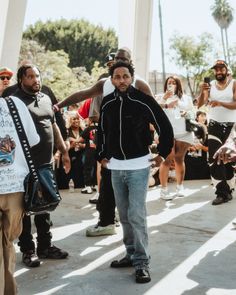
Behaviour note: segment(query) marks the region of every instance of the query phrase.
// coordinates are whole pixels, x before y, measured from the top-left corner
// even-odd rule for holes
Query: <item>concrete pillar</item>
[[[27,0],[1,0],[0,19],[0,66],[6,66],[10,68],[15,72],[16,72],[19,55],[20,48],[21,44],[24,20],[27,2]]]
[[[152,24],[153,0],[119,0],[119,30],[118,34],[119,42],[119,47],[125,46],[131,49],[132,53],[132,57],[135,65],[135,71],[142,77],[148,81],[149,62],[150,56],[151,30]]]

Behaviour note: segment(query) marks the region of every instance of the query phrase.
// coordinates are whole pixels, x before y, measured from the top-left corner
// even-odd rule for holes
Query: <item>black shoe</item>
[[[89,203],[93,204],[97,204],[98,203],[99,193],[96,193],[93,197],[89,199]]]
[[[119,261],[117,260],[111,262],[110,267],[115,268],[130,267],[132,266],[132,261],[126,257],[125,257],[120,260]]]
[[[38,257],[33,250],[30,250],[28,251],[24,253],[23,252],[22,258],[22,262],[28,267],[39,267],[40,265],[40,259],[39,261]]]
[[[212,201],[212,205],[219,205],[223,203],[228,202],[228,197],[227,199],[222,197],[217,197]]]
[[[50,246],[49,248],[42,250],[37,249],[37,253],[39,258],[56,259],[66,259],[69,254],[68,252],[61,250],[63,249],[58,248],[55,246]]]
[[[97,204],[98,203],[98,199],[89,199],[89,203],[93,204]]]
[[[151,279],[149,271],[145,269],[137,269],[135,273],[136,283],[147,283],[151,281]]]

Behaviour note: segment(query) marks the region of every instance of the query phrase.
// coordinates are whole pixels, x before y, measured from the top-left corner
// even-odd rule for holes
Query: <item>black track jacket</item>
[[[158,148],[160,156],[166,158],[171,151],[174,142],[172,126],[167,116],[154,98],[130,86],[127,92],[121,93],[117,90],[110,94],[104,97],[102,102],[98,130],[97,156],[99,161],[105,158],[109,159],[113,157],[120,160],[132,159],[144,156],[149,153],[149,147],[152,143],[152,140],[149,123],[153,124],[159,136],[159,143]]]

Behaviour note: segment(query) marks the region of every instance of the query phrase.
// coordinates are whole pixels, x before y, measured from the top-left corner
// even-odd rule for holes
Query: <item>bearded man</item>
[[[209,107],[209,120],[208,135],[209,157],[210,172],[215,190],[216,198],[213,200],[212,205],[218,205],[232,200],[232,193],[235,184],[234,173],[234,169],[231,162],[218,161],[214,156],[216,152],[226,141],[236,120],[236,81],[228,75],[229,69],[227,63],[223,60],[217,60],[211,69],[213,68],[215,79],[209,83],[203,83],[201,86],[201,91],[198,100],[198,107],[201,107],[204,103],[208,103]]]

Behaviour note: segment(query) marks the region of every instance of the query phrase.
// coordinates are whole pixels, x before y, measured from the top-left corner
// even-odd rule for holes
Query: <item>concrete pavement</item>
[[[133,268],[119,269],[113,269],[109,267],[111,260],[123,257],[124,253],[121,228],[117,227],[117,235],[92,238],[85,237],[85,231],[87,227],[97,223],[97,213],[94,205],[90,205],[88,201],[91,195],[80,194],[79,190],[72,193],[62,191],[63,201],[56,211],[52,213],[53,227],[52,226],[53,243],[57,246],[69,251],[70,255],[68,259],[59,261],[44,260],[39,268],[30,269],[25,267],[21,262],[21,255],[17,249],[17,262],[15,275],[19,286],[19,295],[45,294],[70,295],[135,295],[139,294],[152,295],[231,295],[236,294],[236,231],[232,225],[232,221],[236,216],[236,196],[231,202],[218,206],[211,206],[214,193],[209,180],[202,181],[185,181],[186,194],[185,198],[177,198],[172,201],[164,201],[159,199],[159,188],[149,189],[147,203],[151,261],[151,274],[152,280],[149,284],[135,284]],[[174,183],[170,187],[174,191]]]

